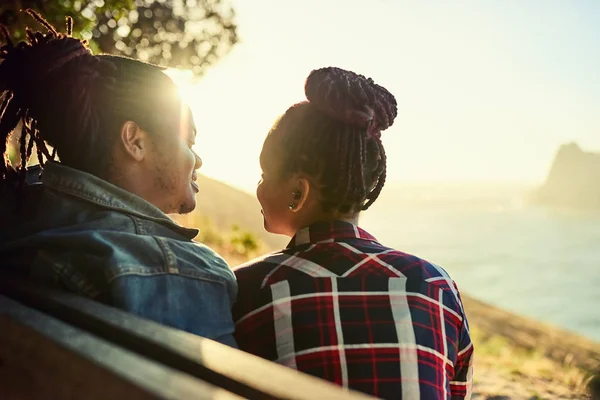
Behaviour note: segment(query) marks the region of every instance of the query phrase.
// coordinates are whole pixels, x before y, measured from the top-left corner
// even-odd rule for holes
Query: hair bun
[[[336,119],[361,128],[365,128],[369,136],[379,136],[380,132],[386,129],[392,125],[397,114],[397,104],[394,96],[385,88],[375,83],[372,79],[356,73],[335,67],[327,67],[312,71],[306,80],[305,89],[305,94],[308,101],[319,109]]]

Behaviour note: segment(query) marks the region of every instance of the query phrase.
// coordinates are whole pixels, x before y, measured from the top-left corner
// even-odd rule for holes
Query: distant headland
[[[582,150],[576,143],[570,143],[561,146],[557,152],[545,183],[533,194],[532,202],[542,205],[580,209],[591,209],[600,210],[600,153],[587,152]]]

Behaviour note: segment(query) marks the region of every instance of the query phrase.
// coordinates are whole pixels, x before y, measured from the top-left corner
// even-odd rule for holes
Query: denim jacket
[[[0,194],[0,265],[76,293],[92,298],[152,320],[233,346],[235,342],[232,335],[234,328],[230,311],[237,294],[237,283],[226,262],[206,245],[192,241],[199,231],[181,227],[153,205],[137,196],[90,174],[51,162],[44,167],[41,183],[38,179],[40,169],[28,173],[27,182],[21,190],[5,188]]]

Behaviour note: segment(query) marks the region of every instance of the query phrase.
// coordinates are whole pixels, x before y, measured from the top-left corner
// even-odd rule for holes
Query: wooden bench
[[[219,343],[149,321],[83,297],[49,288],[34,282],[0,275],[0,399],[188,399],[235,399],[239,398],[262,399],[373,399],[367,395],[342,389],[330,383],[269,362]]]

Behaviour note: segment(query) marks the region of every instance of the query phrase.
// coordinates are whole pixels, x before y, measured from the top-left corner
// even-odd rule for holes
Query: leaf
[[[53,25],[64,32],[65,16],[71,16],[75,20],[74,36],[90,40],[90,45],[93,51],[128,56],[164,66],[189,69],[197,76],[201,76],[209,66],[214,64],[219,58],[228,53],[238,40],[234,11],[227,0],[51,0],[4,0],[0,6],[0,22],[8,26],[14,39],[18,41],[23,39],[26,26],[42,30],[41,26],[19,9],[31,8],[39,12]]]

